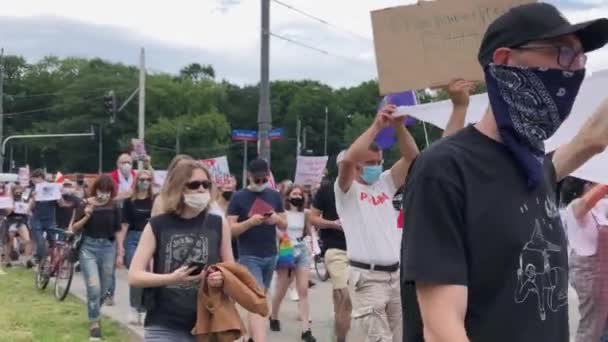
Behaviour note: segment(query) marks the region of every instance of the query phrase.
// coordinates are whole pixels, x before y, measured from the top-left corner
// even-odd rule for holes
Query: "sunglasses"
[[[191,190],[196,190],[200,189],[201,186],[206,190],[210,189],[212,185],[211,181],[207,180],[202,180],[204,181],[194,181],[186,183],[186,188],[187,188]]]
[[[253,182],[258,185],[263,184],[268,182],[268,178],[261,178],[259,179],[254,179]]]
[[[142,182],[150,182],[153,180],[149,178],[140,178],[139,181]]]
[[[529,44],[531,45],[526,45],[515,48],[521,50],[552,50],[555,54],[557,59],[558,65],[566,70],[571,71],[579,70],[585,68],[587,60],[587,56],[586,56],[584,51],[576,50],[566,46],[555,45],[533,44]]]

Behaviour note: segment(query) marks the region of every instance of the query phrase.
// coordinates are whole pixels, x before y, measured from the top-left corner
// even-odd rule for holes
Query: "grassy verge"
[[[33,271],[20,268],[7,269],[7,275],[0,276],[0,342],[74,342],[88,341],[88,327],[86,307],[81,301],[71,295],[62,302],[58,302],[53,295],[53,279],[45,291],[40,291],[35,288]],[[127,331],[114,322],[104,317],[102,321],[102,331],[105,341],[127,342],[131,340]],[[75,277],[81,275],[75,273]]]

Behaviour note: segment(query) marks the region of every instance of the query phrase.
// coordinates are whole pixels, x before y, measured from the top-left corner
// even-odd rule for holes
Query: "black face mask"
[[[233,194],[233,191],[225,191],[222,193],[222,197],[227,201],[231,201],[230,200]]]
[[[293,206],[297,207],[301,207],[303,205],[304,201],[304,199],[302,198],[290,198],[290,202]]]

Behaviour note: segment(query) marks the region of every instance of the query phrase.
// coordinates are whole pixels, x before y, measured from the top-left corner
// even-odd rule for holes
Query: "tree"
[[[198,63],[193,63],[188,65],[180,70],[180,74],[182,78],[186,78],[191,80],[194,82],[198,82],[205,79],[215,79],[215,72],[213,67],[209,65],[202,65]]]

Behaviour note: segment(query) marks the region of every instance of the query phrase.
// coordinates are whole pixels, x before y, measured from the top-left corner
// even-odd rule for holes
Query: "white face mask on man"
[[[205,192],[203,193],[192,193],[184,194],[184,203],[189,207],[196,210],[201,211],[205,209],[208,205],[210,201],[210,192]]]
[[[268,186],[268,182],[264,182],[266,183],[258,184],[252,183],[249,188],[250,188],[251,191],[256,192],[263,192]]]
[[[130,173],[132,169],[132,164],[130,163],[122,163],[120,166],[120,170],[124,176],[128,176]]]

